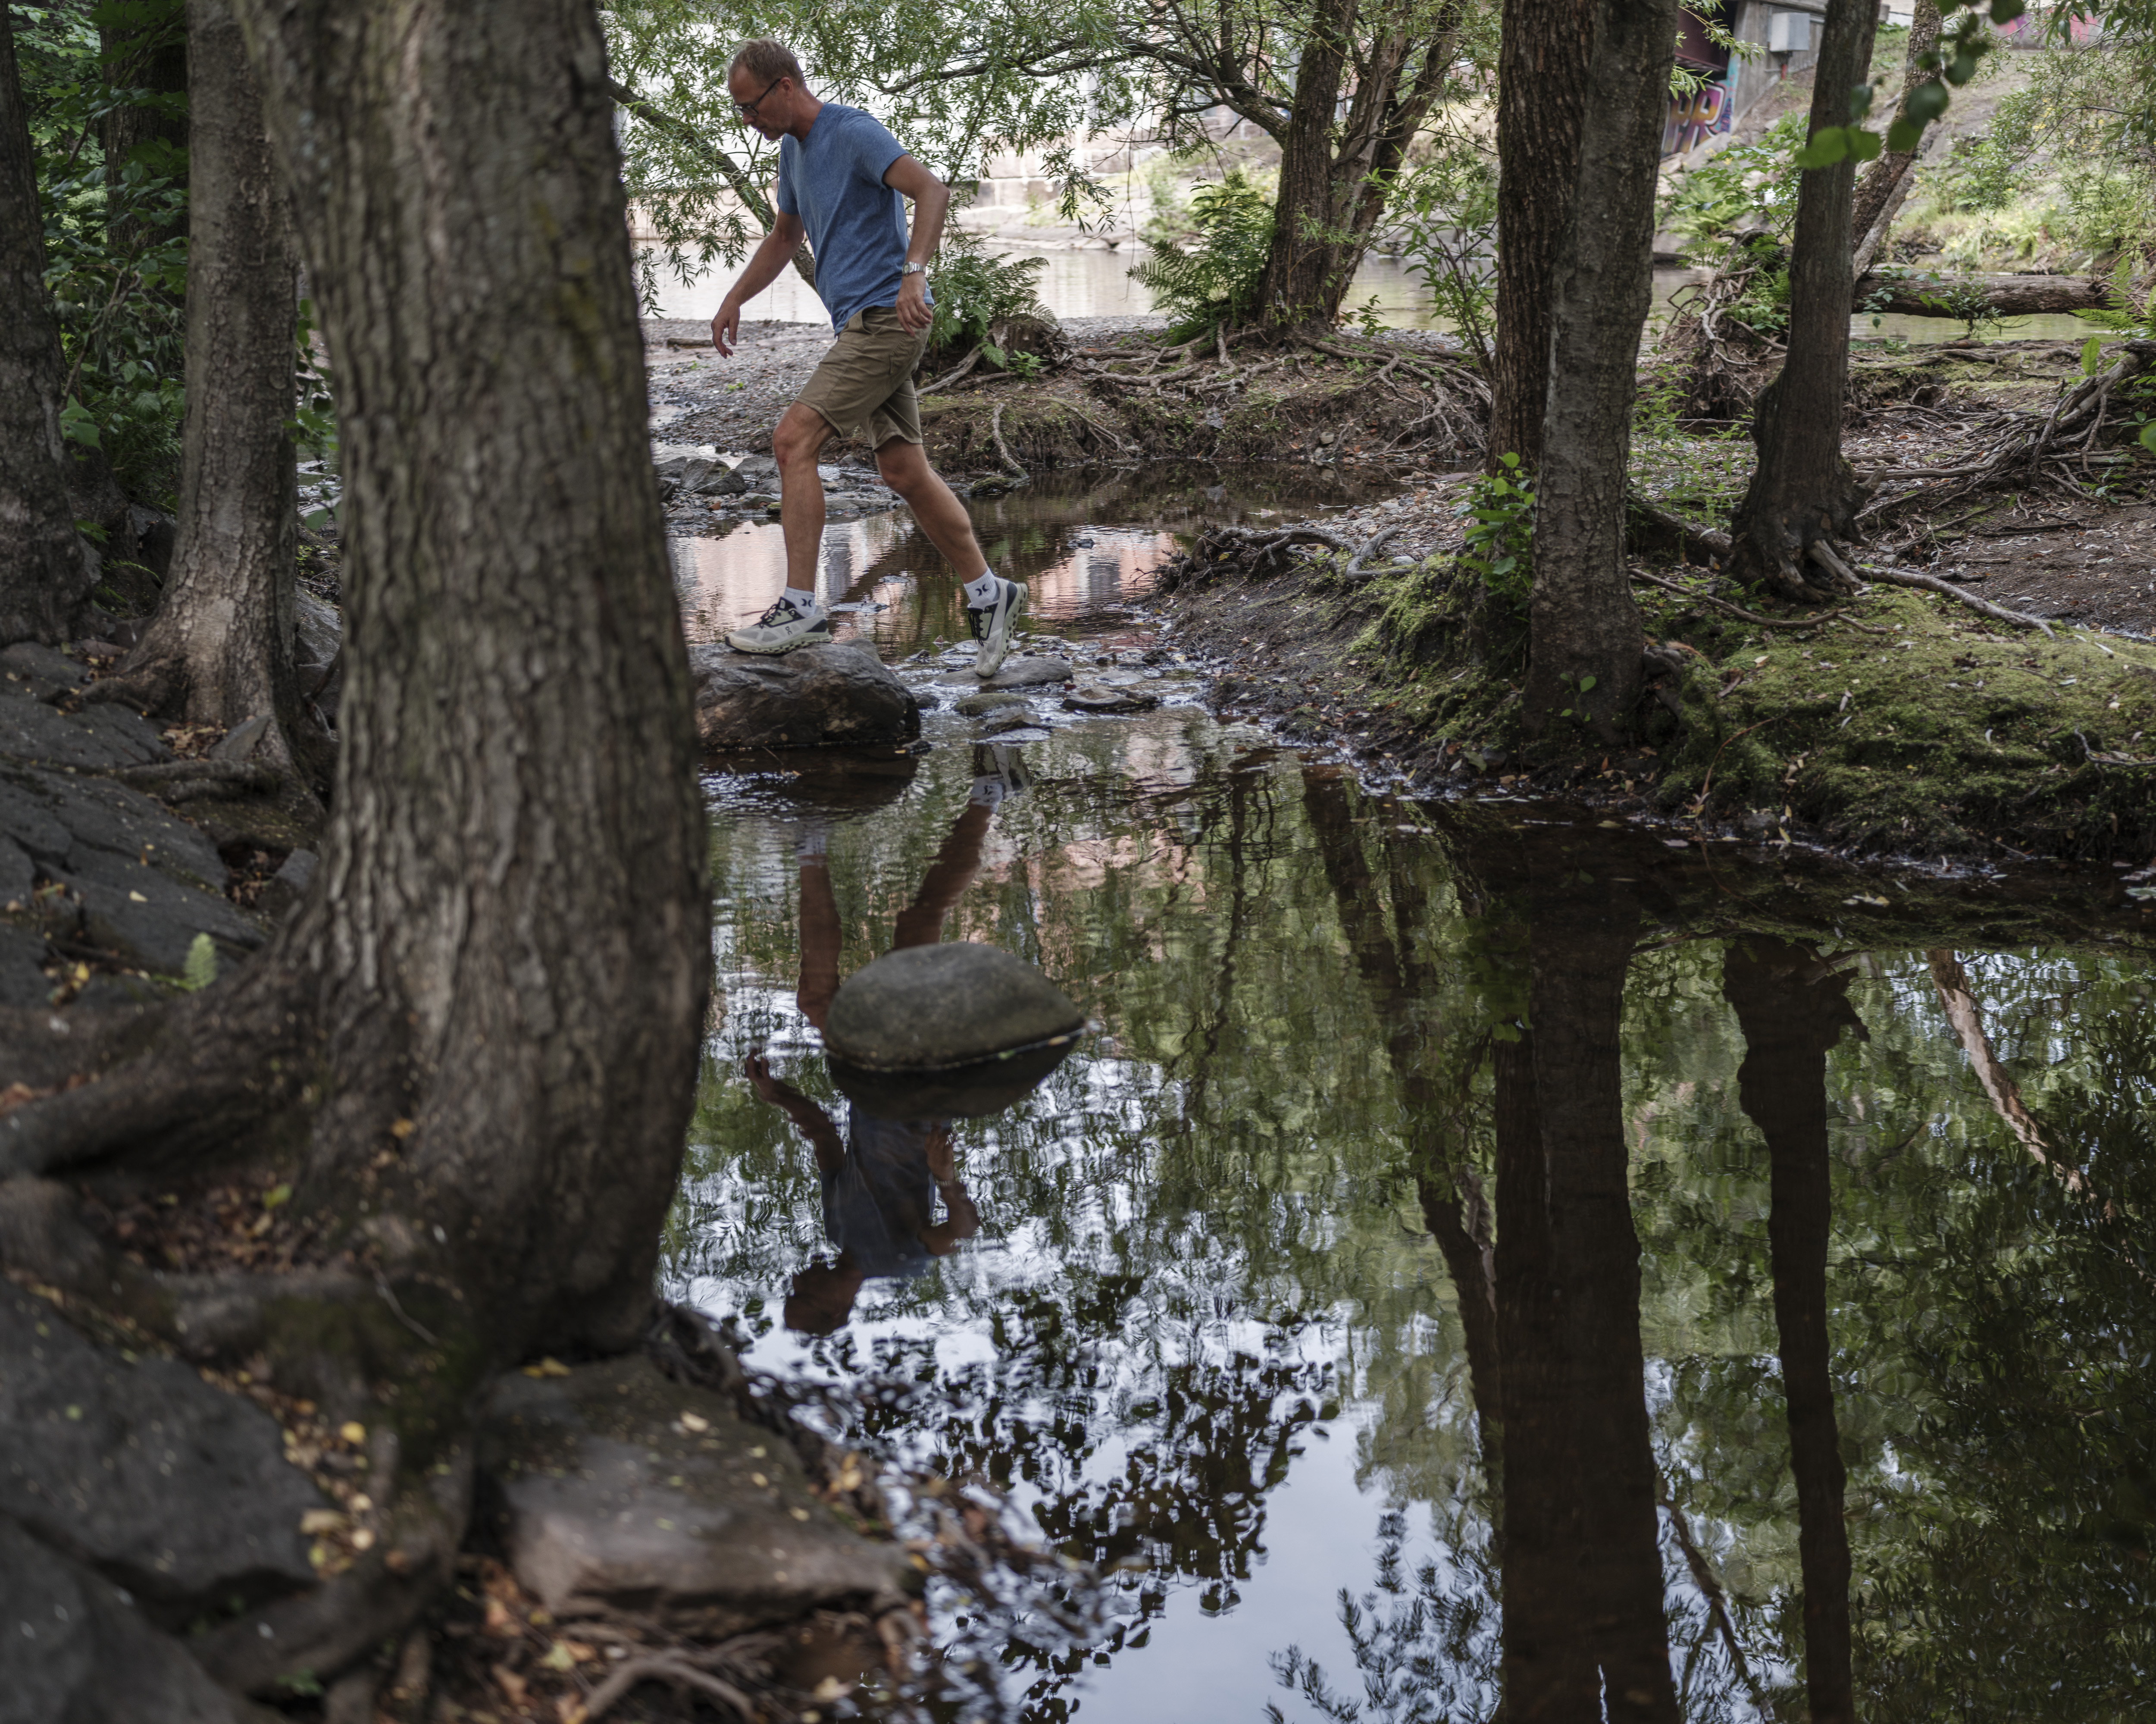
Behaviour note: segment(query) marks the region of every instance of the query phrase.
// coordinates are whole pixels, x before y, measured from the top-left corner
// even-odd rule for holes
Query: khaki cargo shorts
[[[842,437],[865,429],[872,450],[897,439],[919,445],[923,440],[913,376],[927,344],[929,332],[911,332],[900,323],[893,307],[865,309],[850,318],[797,399],[824,417]]]

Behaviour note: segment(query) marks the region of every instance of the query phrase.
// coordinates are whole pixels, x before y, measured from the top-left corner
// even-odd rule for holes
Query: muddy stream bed
[[[2156,1504],[2155,1291],[2148,1248],[2156,1009],[2138,903],[2121,907],[2110,877],[1861,875],[1792,851],[1694,847],[1544,804],[1419,805],[1365,792],[1342,765],[1213,715],[1148,587],[1176,533],[1382,494],[1337,476],[1152,470],[974,501],[983,548],[1032,590],[1031,629],[1161,699],[1136,717],[1081,716],[1037,698],[1031,723],[988,742],[952,708],[972,682],[946,651],[964,635],[955,584],[901,512],[832,525],[824,597],[937,704],[917,753],[728,759],[708,770],[718,982],[698,1111],[662,1267],[667,1293],[732,1325],[754,1367],[869,1391],[852,1434],[918,1468],[994,1486],[1035,1538],[1102,1574],[1098,1618],[1075,1633],[932,1590],[936,1633],[971,1670],[945,1716],[1105,1716],[1123,1724],[1519,1716],[1796,1719],[1834,1666],[1833,1545],[1846,1541],[1852,1699],[1866,1718],[2126,1718],[2156,1678],[2150,1550]],[[828,1074],[808,1006],[891,946],[901,923],[1023,957],[1085,1006],[1094,1027],[1048,1079],[1000,1114],[951,1120],[949,1169],[901,1148],[866,1182],[824,1175],[796,1111],[759,1100],[747,1063],[757,1053],[850,1143],[870,1140]],[[782,565],[775,523],[675,545],[691,635],[709,640],[768,602]],[[824,1716],[882,1714],[866,1689],[826,1701]]]

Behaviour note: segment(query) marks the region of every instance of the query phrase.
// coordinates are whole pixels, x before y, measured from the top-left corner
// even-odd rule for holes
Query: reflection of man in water
[[[872,1276],[917,1276],[978,1231],[979,1215],[955,1171],[948,1119],[880,1119],[850,1103],[844,1135],[818,1104],[773,1074],[759,1052],[747,1060],[747,1073],[758,1098],[781,1107],[814,1146],[821,1177],[825,1228],[839,1254],[834,1265],[811,1264],[796,1274],[783,1315],[788,1329],[828,1335],[844,1323],[862,1283]],[[897,918],[893,950],[938,943],[949,911],[978,873],[985,835],[996,805],[1024,786],[1012,749],[983,747],[975,753],[978,774],[968,801],[928,870],[912,904]],[[803,1013],[820,1032],[839,986],[839,924],[820,823],[809,822],[798,831],[801,962],[797,1001]],[[942,1196],[947,1219],[934,1221],[934,1197]]]

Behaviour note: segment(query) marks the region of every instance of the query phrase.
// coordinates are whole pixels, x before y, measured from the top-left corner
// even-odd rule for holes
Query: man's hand
[[[713,345],[720,357],[731,357],[737,342],[741,309],[739,305],[729,297],[711,321]]]
[[[783,1104],[786,1099],[798,1094],[791,1087],[772,1075],[766,1058],[760,1052],[752,1052],[745,1059],[745,1068],[754,1092],[760,1099],[767,1103]]]
[[[926,274],[916,272],[903,277],[896,303],[896,312],[901,327],[911,332],[918,333],[929,329],[934,315],[926,300]]]

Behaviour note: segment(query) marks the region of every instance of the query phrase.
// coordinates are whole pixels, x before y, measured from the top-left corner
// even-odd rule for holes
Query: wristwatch
[[[922,263],[909,261],[903,264],[901,270],[901,277],[918,273],[925,273],[927,265]]]

